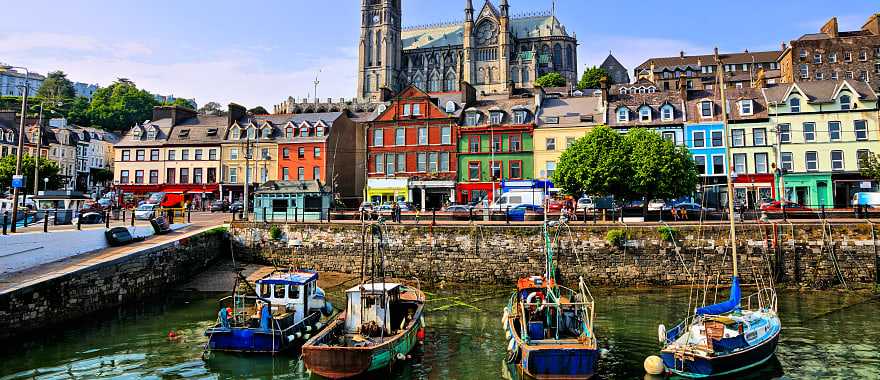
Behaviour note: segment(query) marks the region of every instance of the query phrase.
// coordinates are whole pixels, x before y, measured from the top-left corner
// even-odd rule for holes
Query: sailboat
[[[507,352],[507,361],[529,376],[536,379],[589,378],[594,374],[599,356],[593,325],[594,319],[594,300],[581,276],[576,290],[560,285],[555,275],[556,267],[553,256],[553,242],[550,238],[550,223],[544,222],[543,230],[546,258],[544,274],[525,277],[518,280],[516,288],[503,312],[502,323],[508,341]],[[558,241],[558,231],[565,223],[564,219],[558,226],[556,236]]]
[[[688,378],[705,378],[732,375],[760,366],[774,357],[781,331],[781,323],[777,310],[777,297],[773,287],[761,288],[755,293],[743,299],[738,269],[738,263],[734,211],[734,190],[730,170],[727,170],[728,206],[733,270],[729,298],[723,302],[696,308],[694,312],[668,331],[662,324],[658,327],[658,338],[662,347],[660,355],[647,358],[645,362],[645,370],[651,374],[660,374],[664,372]],[[725,135],[729,137],[727,106],[723,72],[719,69],[722,113]],[[730,149],[727,149],[727,158],[730,163]],[[723,65],[716,55],[719,67]]]

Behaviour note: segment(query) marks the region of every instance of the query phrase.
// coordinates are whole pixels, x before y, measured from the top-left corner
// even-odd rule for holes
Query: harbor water
[[[40,336],[7,342],[0,349],[0,379],[98,379],[102,378],[153,379],[313,379],[298,359],[297,353],[276,357],[238,356],[214,354],[203,360],[204,330],[214,322],[219,294],[185,292],[119,309],[44,333]],[[777,358],[746,378],[760,379],[880,379],[880,332],[876,322],[880,301],[867,295],[820,292],[781,292],[779,299],[783,328]],[[430,290],[426,316],[427,332],[425,345],[408,361],[399,363],[390,371],[373,374],[372,379],[519,379],[516,369],[503,364],[506,344],[499,320],[510,290],[498,287],[449,287]],[[599,379],[647,379],[642,366],[644,358],[657,352],[657,324],[675,324],[688,307],[689,291],[680,289],[592,289],[597,303],[597,332],[603,352],[599,368]],[[327,292],[340,305],[341,291]]]

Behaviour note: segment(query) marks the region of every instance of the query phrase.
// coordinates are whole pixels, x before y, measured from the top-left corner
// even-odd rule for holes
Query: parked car
[[[96,213],[100,213],[104,212],[105,208],[105,207],[100,204],[102,203],[96,202],[88,202],[84,204],[84,205],[80,210],[81,214],[93,212]]]
[[[375,206],[372,202],[362,202],[360,206],[359,207],[358,211],[363,212],[371,212],[374,210]]]
[[[565,201],[552,198],[546,198],[545,201],[545,206],[549,212],[560,212],[564,206],[565,202]]]
[[[592,198],[588,196],[584,196],[577,200],[576,209],[579,211],[587,210],[588,211],[595,209],[595,203],[594,203]]]
[[[107,198],[101,198],[96,202],[104,208],[110,208],[112,205],[112,200]]]
[[[229,212],[234,213],[242,212],[244,207],[242,202],[240,201],[236,201],[231,204],[228,209]]]
[[[473,206],[467,205],[456,204],[452,204],[452,205],[447,206],[444,211],[455,214],[469,214],[473,208]]]
[[[784,207],[786,211],[791,211],[795,212],[800,211],[813,211],[812,209],[804,206],[798,203],[790,201],[784,201],[785,203]],[[783,201],[774,201],[764,205],[761,208],[762,211],[769,211],[771,212],[782,211],[783,205]]]
[[[141,220],[148,220],[152,219],[155,215],[159,208],[158,204],[145,203],[141,205],[136,208],[134,214],[136,219]]]
[[[853,195],[852,202],[852,207],[869,207],[873,208],[880,207],[880,192],[858,192]]]
[[[229,210],[229,203],[226,201],[222,201],[218,202],[214,202],[211,206],[210,211],[211,213],[218,212],[225,212]]]
[[[380,215],[389,216],[391,215],[392,207],[392,203],[385,203],[375,209]],[[400,208],[400,212],[406,212],[413,211],[413,207],[405,202],[397,202]]]
[[[544,213],[544,209],[540,206],[531,204],[520,204],[510,209],[507,213],[508,217],[511,221],[524,221],[526,213],[531,213],[540,214]]]
[[[83,225],[92,224],[100,224],[104,222],[104,216],[102,213],[92,212],[81,213],[78,218],[73,218],[73,224],[75,225],[79,224]]]
[[[703,207],[701,204],[693,202],[682,202],[670,206],[668,205],[663,208],[663,210],[670,210],[674,207],[677,210],[684,209],[690,212],[701,212],[699,211],[708,212],[713,212],[717,209],[707,207]]]
[[[539,205],[544,204],[545,194],[540,190],[511,190],[511,191],[504,193],[497,197],[491,206],[491,210],[503,211],[509,208],[512,209],[521,204],[534,205]]]
[[[653,200],[648,203],[648,210],[651,211],[658,211],[663,210],[666,208],[667,202],[663,200]]]

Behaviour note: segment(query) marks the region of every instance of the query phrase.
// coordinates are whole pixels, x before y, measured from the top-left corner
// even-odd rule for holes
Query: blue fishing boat
[[[205,335],[209,337],[205,349],[209,351],[220,351],[240,353],[253,353],[278,354],[303,343],[325,326],[321,318],[331,315],[333,309],[332,304],[325,299],[325,293],[317,286],[318,272],[304,270],[276,271],[256,281],[253,287],[242,276],[238,277],[233,295],[222,299],[216,325],[206,330]]]
[[[592,377],[597,365],[599,354],[594,329],[594,301],[583,279],[579,278],[577,290],[559,285],[555,277],[556,269],[553,259],[553,249],[547,222],[544,227],[546,261],[545,273],[540,276],[530,276],[517,280],[517,290],[511,296],[503,312],[502,323],[508,343],[506,361],[517,366],[524,374],[537,379],[582,379]]]

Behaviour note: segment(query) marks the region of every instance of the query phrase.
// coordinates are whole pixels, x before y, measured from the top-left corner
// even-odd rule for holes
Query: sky
[[[315,76],[320,82],[317,92],[318,98],[351,98],[356,94],[357,46],[360,30],[360,0],[262,0],[239,1],[153,0],[149,1],[87,0],[70,1],[33,0],[4,3],[0,29],[0,62],[25,67],[42,74],[63,69],[71,80],[106,86],[121,77],[133,80],[140,87],[157,94],[196,99],[200,105],[212,100],[225,105],[232,101],[250,107],[261,105],[268,109],[291,96],[298,98],[313,97]],[[630,70],[650,57],[710,53],[716,45],[722,52],[753,51],[779,49],[782,43],[815,31],[830,17],[837,16],[842,30],[858,30],[871,13],[880,12],[876,0],[782,0],[774,2],[752,0],[697,2],[682,6],[675,3],[641,0],[556,0],[556,15],[579,40],[578,62],[582,67],[600,64],[610,51]],[[464,0],[403,0],[403,26],[463,19]],[[512,14],[550,10],[552,0],[509,0]],[[486,0],[473,0],[476,9]]]

